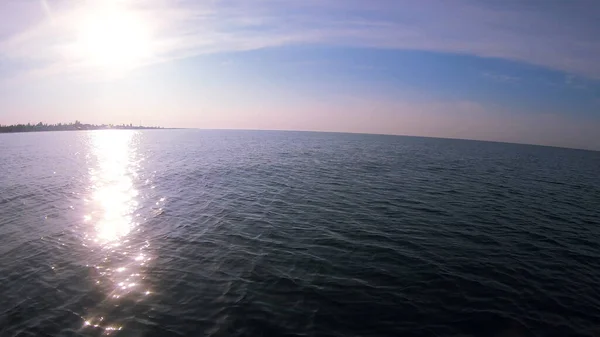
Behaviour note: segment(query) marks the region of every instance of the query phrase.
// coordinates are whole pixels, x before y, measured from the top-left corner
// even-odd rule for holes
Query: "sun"
[[[152,57],[152,39],[150,30],[147,23],[139,13],[114,5],[101,7],[97,6],[87,9],[81,17],[77,20],[75,48],[81,62],[86,66],[96,67],[108,71],[125,71],[142,65]]]

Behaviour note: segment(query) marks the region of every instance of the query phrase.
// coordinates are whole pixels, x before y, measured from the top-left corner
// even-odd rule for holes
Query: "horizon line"
[[[132,130],[136,131],[161,130],[188,130],[211,131],[232,131],[275,132],[294,132],[317,133],[330,133],[339,134],[362,135],[384,136],[397,137],[428,138],[433,139],[481,142],[515,145],[535,146],[571,150],[577,150],[593,152],[600,152],[600,149],[585,148],[543,144],[494,140],[468,138],[416,135],[383,133],[340,131],[315,130],[297,129],[263,129],[241,128],[215,128],[193,127],[167,127],[157,126],[149,127],[141,126],[147,129],[119,129],[115,128],[92,130],[45,130],[36,132],[57,132],[66,131],[70,132],[77,131],[99,131],[114,130],[121,131]],[[84,125],[107,126],[111,124],[94,124],[80,123]],[[30,133],[28,132],[0,132],[0,134],[17,133]],[[112,124],[114,126],[120,126],[123,124]],[[12,125],[0,125],[3,127]],[[19,124],[23,126],[28,124]]]

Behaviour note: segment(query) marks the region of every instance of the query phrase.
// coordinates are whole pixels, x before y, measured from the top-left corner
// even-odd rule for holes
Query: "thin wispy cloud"
[[[565,82],[564,80],[565,85],[571,88],[583,90],[589,89],[588,85],[586,84],[587,80],[580,78],[580,77],[569,74],[568,73],[565,77]]]
[[[520,81],[521,79],[520,77],[503,74],[500,74],[492,72],[485,72],[481,74],[483,77],[497,82],[510,83],[516,83]]]
[[[98,74],[97,65],[81,52],[78,40],[83,19],[94,16],[99,7],[113,6],[126,15],[125,20],[143,22],[147,53],[138,56],[123,68],[132,68],[209,53],[232,52],[288,45],[311,44],[415,50],[464,54],[517,61],[594,79],[600,78],[600,45],[597,41],[598,29],[589,29],[600,12],[600,5],[592,1],[562,2],[560,6],[549,2],[532,2],[525,4],[462,0],[452,1],[433,0],[377,1],[298,1],[276,0],[246,1],[191,1],[141,0],[83,1],[29,1],[24,5],[3,4],[2,18],[28,16],[38,11],[39,21],[31,20],[17,31],[1,26],[0,58],[6,62],[28,62],[28,74],[68,74],[87,76]],[[106,25],[111,25],[109,12],[106,18]]]

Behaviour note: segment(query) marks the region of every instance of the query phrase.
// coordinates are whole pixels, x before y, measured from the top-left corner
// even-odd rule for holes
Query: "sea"
[[[117,130],[0,134],[0,336],[505,336],[600,336],[600,152],[504,143],[377,135],[304,132],[189,130]]]

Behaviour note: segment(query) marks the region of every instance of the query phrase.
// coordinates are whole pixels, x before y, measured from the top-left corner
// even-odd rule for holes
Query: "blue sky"
[[[210,0],[204,1],[130,0],[84,1],[10,0],[0,3],[0,124],[24,122],[63,122],[77,119],[93,123],[142,123],[178,127],[308,130],[383,133],[492,140],[600,149],[600,29],[600,3],[584,0],[568,1],[376,0],[368,1]]]

